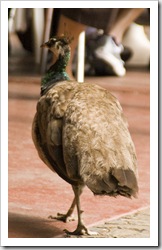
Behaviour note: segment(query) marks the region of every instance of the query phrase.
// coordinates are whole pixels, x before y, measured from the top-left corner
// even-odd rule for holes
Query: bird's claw
[[[51,215],[47,217],[50,219],[54,219],[62,221],[66,223],[67,222],[73,221],[76,219],[74,217],[70,216],[67,214],[65,214],[57,213],[57,216],[53,216]]]
[[[97,235],[97,233],[96,232],[92,232],[87,229],[84,225],[78,225],[78,226],[75,231],[71,232],[65,229],[64,230],[65,233],[69,235]]]

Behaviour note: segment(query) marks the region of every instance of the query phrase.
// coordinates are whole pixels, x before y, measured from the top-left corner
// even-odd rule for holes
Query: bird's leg
[[[74,210],[76,203],[76,201],[75,196],[73,200],[73,201],[67,213],[65,214],[57,213],[57,216],[51,216],[51,214],[48,218],[52,219],[56,219],[64,222],[67,222],[75,220],[72,216],[71,216]]]
[[[75,196],[77,208],[78,218],[78,224],[76,230],[73,232],[69,232],[69,231],[65,229],[64,231],[68,234],[75,235],[89,235],[89,231],[88,230],[83,223],[81,216],[83,212],[82,210],[81,212],[80,205],[80,196],[82,192],[82,188],[84,187],[80,186],[73,186],[73,188]]]

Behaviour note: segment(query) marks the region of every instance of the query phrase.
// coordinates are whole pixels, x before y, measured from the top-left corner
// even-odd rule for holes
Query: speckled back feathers
[[[100,195],[104,194],[116,196],[120,194],[129,197],[133,196],[135,197],[138,191],[137,176],[137,163],[135,150],[122,109],[117,99],[106,90],[94,84],[85,83],[81,84],[74,81],[64,81],[57,84],[46,92],[40,99],[37,106],[37,113],[33,124],[33,131],[37,128],[37,134],[33,132],[33,138],[36,146],[42,158],[46,158],[47,154],[51,160],[46,159],[50,168],[55,171],[64,179],[70,183],[81,183],[88,186],[93,193]]]

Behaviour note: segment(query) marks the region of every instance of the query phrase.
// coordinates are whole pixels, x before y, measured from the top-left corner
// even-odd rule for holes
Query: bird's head
[[[59,36],[55,36],[49,39],[50,40],[46,42],[41,45],[41,47],[45,47],[52,51],[56,56],[57,58],[59,55],[64,56],[66,52],[70,51],[70,47],[69,45],[73,39],[73,37],[70,37],[63,35]]]

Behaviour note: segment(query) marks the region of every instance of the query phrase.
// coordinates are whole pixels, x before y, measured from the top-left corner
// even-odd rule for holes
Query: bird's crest
[[[60,36],[68,43],[66,44],[70,44],[74,39],[74,37],[72,36],[70,31],[67,31],[66,24],[65,22],[64,25],[64,33]]]

